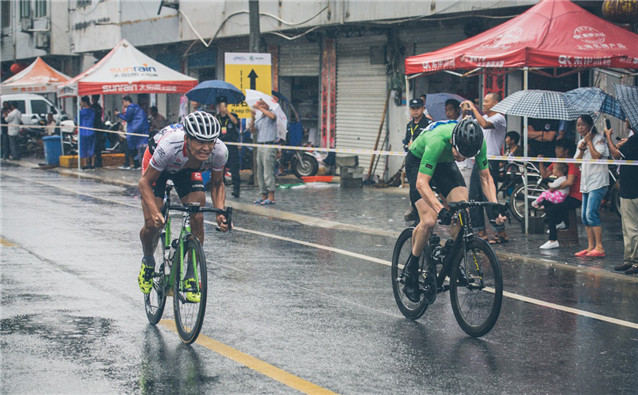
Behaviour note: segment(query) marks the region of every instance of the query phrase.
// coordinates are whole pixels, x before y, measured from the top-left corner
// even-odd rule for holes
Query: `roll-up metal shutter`
[[[387,91],[386,64],[371,64],[371,47],[375,47],[378,51],[386,45],[386,39],[383,35],[373,37],[339,38],[337,42],[336,134],[336,148],[349,149],[360,149],[373,150],[383,113]],[[382,155],[374,173],[383,177],[387,157]],[[359,165],[365,168],[366,174],[371,160],[371,155],[359,155]],[[386,130],[384,125],[380,140],[379,149],[385,137]]]
[[[314,43],[306,41],[295,40],[291,42],[280,45],[279,50],[279,76],[318,76],[320,69],[320,49],[318,41]]]

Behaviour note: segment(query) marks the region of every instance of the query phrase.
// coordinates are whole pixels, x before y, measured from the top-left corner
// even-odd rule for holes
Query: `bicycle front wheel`
[[[174,283],[174,309],[176,325],[180,339],[187,344],[194,342],[199,334],[202,327],[206,308],[207,288],[207,272],[205,256],[201,245],[197,239],[191,235],[184,241],[183,260],[183,264],[179,263],[179,256],[173,266],[175,272]],[[189,291],[191,293],[199,293],[199,301],[189,300],[188,295]],[[191,283],[189,279],[194,279],[195,281]],[[191,267],[192,271],[187,270]]]
[[[418,302],[412,302],[405,294],[403,290],[404,286],[404,267],[411,252],[412,244],[412,233],[415,228],[411,227],[404,230],[400,235],[395,245],[392,258],[391,275],[394,297],[398,307],[402,314],[407,318],[414,320],[419,319],[429,307],[423,294]],[[423,282],[421,274],[419,275],[419,282]]]
[[[152,325],[156,325],[162,317],[165,305],[167,295],[168,287],[167,283],[168,277],[164,271],[166,267],[164,260],[165,234],[163,231],[158,237],[158,241],[156,241],[154,251],[154,257],[156,264],[156,270],[159,270],[153,274],[153,286],[149,294],[145,294],[144,298],[145,302],[145,308],[148,320]]]
[[[494,326],[499,316],[502,303],[503,285],[501,269],[499,261],[491,247],[486,241],[475,237],[468,241],[466,252],[453,264],[450,281],[450,293],[452,308],[456,319],[461,328],[468,334],[474,337],[482,336],[488,333]]]

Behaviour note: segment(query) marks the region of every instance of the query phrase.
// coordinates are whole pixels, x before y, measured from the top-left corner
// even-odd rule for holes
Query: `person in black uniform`
[[[95,153],[95,160],[94,167],[102,167],[102,151],[105,149],[106,135],[104,132],[99,131],[95,131],[96,138]],[[103,129],[104,125],[102,119],[103,113],[103,109],[99,103],[100,95],[91,95],[91,107],[95,112],[95,116],[93,128],[97,129]]]
[[[423,99],[419,98],[415,99],[411,99],[409,103],[411,119],[407,124],[405,138],[403,139],[404,149],[407,152],[411,144],[428,126],[431,122],[430,119],[425,116],[425,105]],[[407,221],[417,220],[418,214],[413,204],[411,206],[405,213],[403,218]]]
[[[238,116],[233,113],[229,113],[227,109],[227,98],[223,96],[217,97],[217,112],[216,116],[221,126],[221,130],[220,139],[224,142],[238,142],[239,136],[239,123]],[[240,182],[238,146],[227,144],[228,152],[228,158],[227,165],[231,171],[233,189],[231,194],[238,199],[240,195]]]
[[[412,141],[413,141],[418,137],[420,133],[424,131],[431,122],[424,114],[425,109],[423,100],[419,98],[415,99],[411,99],[409,103],[410,109],[411,121],[407,123],[405,138],[403,139],[404,149],[407,153],[408,149]]]

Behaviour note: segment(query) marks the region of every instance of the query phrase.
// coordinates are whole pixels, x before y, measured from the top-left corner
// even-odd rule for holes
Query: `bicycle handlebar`
[[[167,209],[183,212],[187,212],[191,214],[201,212],[210,212],[224,215],[226,219],[226,223],[232,223],[232,215],[233,207],[227,207],[226,209],[222,209],[211,207],[201,207],[198,205],[170,205]]]
[[[461,202],[452,202],[448,203],[451,212],[454,213],[467,208],[476,207],[488,207],[495,208],[498,212],[500,214],[506,217],[509,217],[509,205],[505,204],[491,202],[469,201],[463,201]]]

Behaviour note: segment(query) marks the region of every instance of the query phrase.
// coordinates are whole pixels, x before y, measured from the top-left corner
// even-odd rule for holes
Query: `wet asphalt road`
[[[132,189],[5,165],[0,169],[2,300],[0,339],[2,393],[79,393],[88,391],[106,393],[293,393],[296,378],[337,393],[471,393],[638,393],[638,283],[634,278],[520,261],[503,261],[506,296],[496,328],[482,339],[469,338],[455,322],[447,294],[441,295],[423,318],[413,323],[400,314],[393,299],[388,266],[394,238],[311,227],[302,224],[238,212],[235,218],[236,231],[221,235],[207,224],[205,250],[209,263],[209,299],[201,339],[212,341],[185,347],[167,325],[148,326],[141,296],[136,281],[140,256],[138,233],[142,218],[139,200]],[[255,370],[255,363],[230,359],[246,354],[290,374],[270,377]],[[170,299],[164,317],[172,318]],[[231,347],[223,357],[219,344]],[[584,312],[599,314],[601,319],[587,317]],[[517,295],[532,298],[523,302]]]

